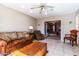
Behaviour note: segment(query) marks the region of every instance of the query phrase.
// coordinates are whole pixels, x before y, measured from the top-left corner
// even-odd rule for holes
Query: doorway
[[[56,20],[54,21],[46,21],[45,24],[45,29],[44,32],[45,30],[45,35],[49,37],[57,37],[61,38],[61,20]]]

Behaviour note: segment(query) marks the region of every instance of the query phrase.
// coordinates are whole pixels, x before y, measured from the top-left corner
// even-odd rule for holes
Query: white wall
[[[76,29],[79,30],[79,13],[76,17]],[[78,39],[77,43],[78,41],[79,43],[79,31],[77,35],[78,35],[78,36],[77,39]]]
[[[62,18],[61,22],[62,20],[61,27],[61,39],[63,42],[63,39],[65,35],[65,34],[69,34],[70,32],[70,30],[75,29],[76,29],[76,18],[75,14],[68,14],[70,15],[66,15],[61,17]],[[68,22],[72,21],[72,23],[71,24]]]
[[[76,23],[75,14],[71,13],[73,14],[63,15],[65,16],[54,17],[50,17],[39,19],[37,20],[37,30],[40,30],[44,35],[44,22],[47,21],[60,20],[61,20],[61,41],[63,41],[64,35],[69,33],[70,30],[76,28]],[[69,21],[72,21],[71,25],[70,23],[69,25]],[[40,25],[39,27],[38,25],[39,23]]]
[[[14,10],[1,5],[0,6],[0,32],[9,31],[28,31],[28,29],[30,25],[34,26],[35,29],[35,19],[27,15],[26,15]]]

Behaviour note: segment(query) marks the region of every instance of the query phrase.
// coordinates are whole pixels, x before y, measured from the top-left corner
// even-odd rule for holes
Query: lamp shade
[[[33,26],[29,26],[29,29],[33,29]]]

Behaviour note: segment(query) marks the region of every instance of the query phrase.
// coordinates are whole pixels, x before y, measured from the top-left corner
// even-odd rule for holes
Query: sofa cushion
[[[18,37],[17,36],[16,32],[8,32],[8,35],[6,35],[10,38],[8,39],[14,40]]]
[[[21,32],[17,32],[18,38],[19,38],[23,37],[23,33]]]
[[[17,33],[18,38],[27,37],[25,38],[29,37],[29,33],[28,35],[27,32],[17,32]]]
[[[12,40],[14,40],[18,37],[17,36],[16,32],[1,32],[0,34],[0,38],[8,42]]]
[[[8,42],[9,40],[10,42],[10,40],[6,34],[7,33],[2,32],[1,34],[0,32],[0,38]]]

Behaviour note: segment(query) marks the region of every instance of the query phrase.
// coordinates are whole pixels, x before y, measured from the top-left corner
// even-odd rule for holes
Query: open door
[[[61,20],[57,20],[55,21],[49,21],[45,22],[45,35],[49,36],[48,37],[52,36],[53,37],[54,36],[61,37]]]

